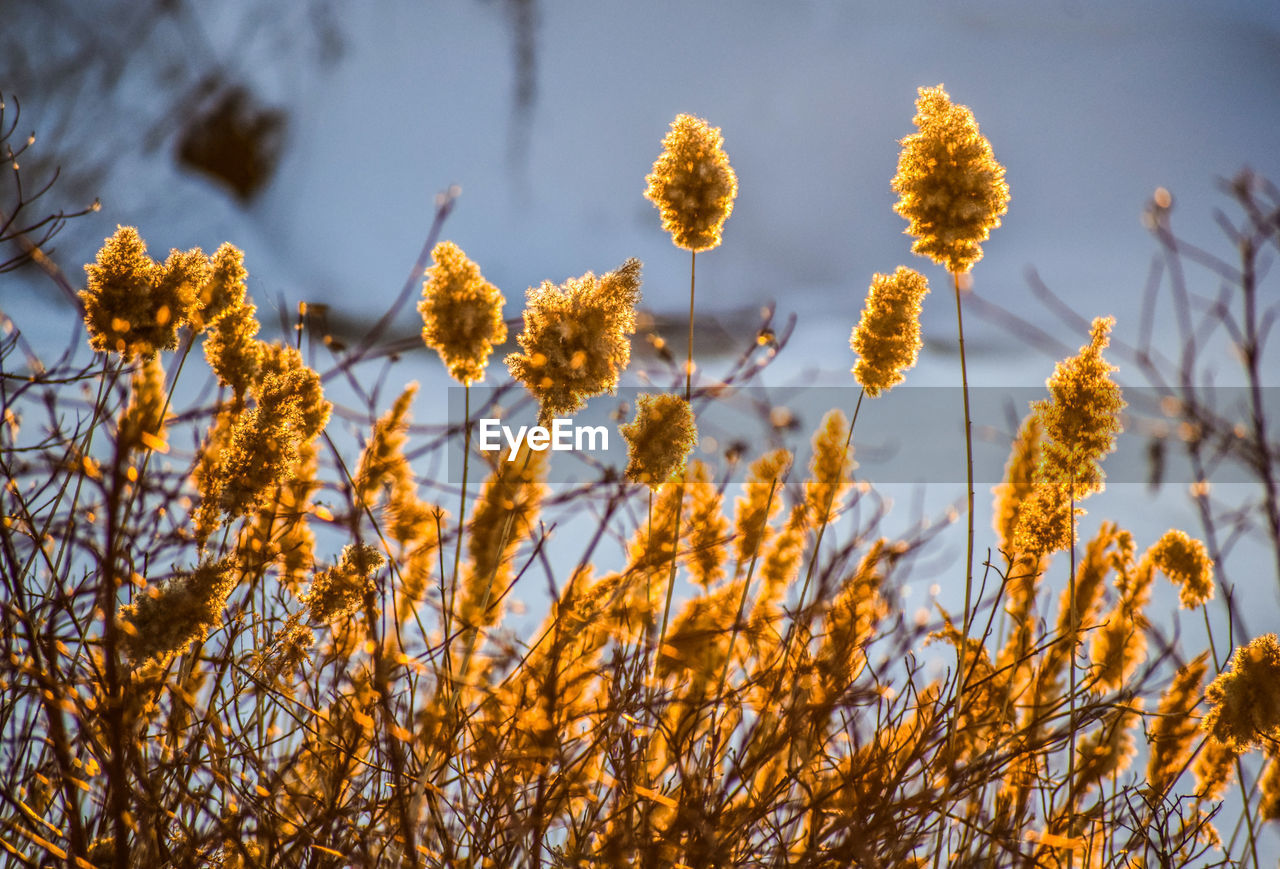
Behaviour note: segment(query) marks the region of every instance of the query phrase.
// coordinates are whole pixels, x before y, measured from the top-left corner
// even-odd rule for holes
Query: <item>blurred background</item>
[[[0,3],[0,84],[7,125],[22,106],[14,143],[37,136],[20,161],[26,189],[62,175],[33,210],[74,212],[99,199],[101,209],[69,222],[46,251],[72,287],[83,285],[83,265],[118,224],[136,225],[154,254],[230,241],[243,248],[266,338],[285,333],[303,300],[325,316],[315,326],[340,344],[352,342],[392,304],[425,243],[441,190],[461,190],[443,229],[505,294],[507,318],[518,319],[526,287],[613,268],[632,255],[645,262],[644,307],[655,330],[681,335],[688,290],[688,254],[673,247],[642,191],[671,119],[687,111],[720,127],[741,188],[721,246],[698,259],[698,358],[713,378],[755,337],[761,305],[797,319],[791,342],[765,374],[766,383],[847,386],[854,400],[848,342],[872,274],[910,264],[935,283],[923,317],[927,348],[906,385],[949,386],[958,382],[950,285],[942,270],[913,256],[889,185],[920,87],[944,83],[954,100],[970,106],[1008,174],[1012,205],[975,269],[967,323],[971,380],[985,386],[1041,386],[1058,358],[1084,342],[1038,288],[1047,288],[1078,316],[1115,315],[1117,342],[1135,342],[1158,246],[1144,220],[1155,197],[1176,233],[1229,262],[1235,255],[1214,211],[1239,217],[1222,185],[1244,169],[1280,181],[1280,4],[1263,0],[1096,2],[879,3],[826,0],[619,3],[606,0],[298,0],[286,3],[109,0]],[[65,286],[31,265],[0,276],[0,308],[36,347],[62,348],[76,321]],[[1083,535],[1108,516],[1122,519],[1144,547],[1172,524],[1200,532],[1182,481],[1162,487],[1119,483],[1091,501]],[[1280,597],[1266,545],[1244,538],[1233,551],[1235,582],[1253,634],[1280,626]],[[443,421],[449,382],[436,358],[416,345],[417,313],[408,305],[389,331],[407,347],[394,380],[422,382],[415,419]],[[1243,383],[1229,340],[1201,343],[1195,373],[1219,385]],[[1174,308],[1162,296],[1148,314],[1151,343],[1175,356],[1183,338]],[[951,481],[902,490],[916,517],[959,502],[963,487]],[[1220,277],[1187,272],[1193,306],[1219,293]],[[985,487],[979,491],[979,553],[992,544]],[[962,531],[941,539],[938,565],[963,554]],[[657,361],[639,336],[630,385]],[[1009,420],[976,420],[980,435],[1007,438]],[[1274,276],[1260,286],[1262,304],[1280,299]],[[1117,379],[1133,387],[1146,381],[1123,363]],[[1161,584],[1156,606],[1176,609],[1170,586]],[[0,209],[13,205],[12,178],[5,178]],[[961,421],[946,419],[938,429],[960,438]],[[1013,329],[1010,316],[1037,325],[1039,334]],[[489,380],[506,379],[496,355]],[[951,571],[941,599],[954,604]]]
[[[846,346],[871,274],[905,263],[922,269],[944,289],[945,274],[911,254],[888,182],[896,167],[899,139],[910,132],[917,87],[945,83],[954,100],[969,105],[1007,170],[1013,203],[973,275],[977,296],[1049,327],[1028,285],[1028,268],[1085,317],[1108,313],[1133,329],[1154,247],[1139,218],[1157,187],[1171,192],[1176,230],[1209,248],[1224,247],[1212,210],[1227,205],[1216,185],[1245,167],[1280,178],[1280,4],[1141,2],[1122,4],[990,0],[963,4],[748,1],[725,4],[658,2],[631,5],[596,0],[383,0],[358,9],[334,1],[196,4],[189,0],[5,3],[0,28],[0,90],[21,101],[20,133],[38,134],[22,158],[28,186],[58,167],[63,173],[45,202],[71,211],[98,197],[103,208],[70,224],[57,240],[55,258],[78,287],[83,264],[118,223],[136,225],[156,256],[173,247],[241,245],[259,307],[330,304],[330,328],[344,330],[376,319],[402,286],[431,222],[435,194],[455,184],[462,189],[444,232],[479,262],[518,317],[524,288],[640,257],[645,262],[644,307],[678,321],[684,317],[688,259],[660,230],[656,210],[642,197],[645,178],[670,120],[688,111],[721,128],[741,186],[722,247],[700,259],[699,313],[731,333],[718,337],[708,321],[708,351],[727,339],[764,302],[797,315],[805,342],[779,361],[843,379],[852,356]],[[68,312],[50,281],[4,279],[4,307],[30,333],[55,333]],[[1044,367],[1007,364],[1026,348],[1002,330],[972,325],[975,363],[1010,385],[1039,385]],[[923,382],[952,369],[953,310],[939,298],[925,312],[925,332],[938,351],[922,360]],[[414,314],[406,311],[398,332],[412,335]]]

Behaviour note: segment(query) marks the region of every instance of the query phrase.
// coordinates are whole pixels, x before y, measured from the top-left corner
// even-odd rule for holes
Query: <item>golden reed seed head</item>
[[[259,375],[263,352],[261,343],[255,337],[259,329],[255,306],[245,298],[219,316],[205,334],[204,353],[208,363],[222,385],[232,389],[237,404],[242,404],[246,394]]]
[[[636,330],[635,307],[640,298],[641,262],[631,257],[617,270],[597,278],[592,272],[558,286],[548,281],[527,291],[527,301],[523,316],[524,330],[516,339],[522,351],[508,354],[505,361],[513,377],[521,382],[540,403],[540,423],[546,425],[555,416],[574,413],[583,407],[587,399],[615,390],[621,373],[630,362],[630,337]]]
[[[1237,754],[1232,748],[1213,739],[1207,739],[1203,743],[1194,765],[1195,789],[1196,794],[1201,800],[1212,802],[1221,800],[1233,776]]]
[[[120,419],[117,438],[120,447],[125,451],[156,445],[164,440],[165,404],[165,375],[160,357],[156,355],[138,365],[132,374],[130,401]]]
[[[1262,742],[1280,740],[1280,644],[1275,633],[1258,636],[1246,646],[1237,648],[1232,656],[1228,670],[1219,674],[1206,689],[1205,696],[1211,707],[1202,722],[1202,728],[1215,739],[1238,753],[1249,750]]]
[[[919,88],[916,104],[917,112],[913,120],[919,131],[901,140],[902,149],[892,187],[900,196],[894,210],[910,222],[906,232],[916,238],[912,252],[928,257],[954,274],[967,273],[982,256],[982,246],[1007,210],[1010,195],[1004,168],[995,160],[989,141],[982,135],[969,107],[952,104],[942,84],[932,88]]]
[[[246,286],[247,272],[243,264],[243,252],[231,243],[223,243],[209,260],[205,279],[197,289],[190,315],[190,322],[194,330],[198,332],[217,321],[227,312],[243,304],[246,298]]]
[[[547,488],[544,483],[547,472],[548,452],[531,451],[526,443],[514,455],[507,449],[499,455],[476,500],[467,541],[469,560],[465,567],[457,614],[462,623],[469,627],[494,625],[501,620],[506,590],[514,573],[512,559],[522,540],[534,533]]]
[[[1005,466],[1004,481],[993,488],[993,527],[997,534],[999,551],[1012,554],[1014,548],[1014,539],[1022,509],[1035,490],[1034,480],[1040,459],[1040,445],[1042,429],[1038,418],[1033,412],[1024,417]]]
[[[409,423],[409,407],[418,389],[417,382],[411,382],[397,399],[392,408],[375,422],[369,439],[361,455],[355,476],[355,493],[359,500],[367,505],[373,503],[379,491],[385,483],[395,484],[398,478],[409,473],[403,450],[406,442]]]
[[[704,119],[681,113],[676,117],[663,141],[664,149],[646,179],[648,185],[644,195],[660,209],[663,229],[671,233],[674,245],[695,252],[715,248],[720,244],[723,225],[732,212],[734,200],[737,194],[737,178],[723,149],[723,139],[719,128],[710,127]]]
[[[1086,792],[1106,779],[1125,771],[1138,752],[1133,733],[1142,719],[1143,697],[1133,698],[1128,706],[1118,706],[1101,720],[1097,728],[1080,741],[1076,763],[1076,798],[1081,798]]]
[[[1258,781],[1258,790],[1262,790],[1262,799],[1258,800],[1258,816],[1265,820],[1280,820],[1280,750],[1273,746],[1267,746],[1267,765]]]
[[[1013,540],[1014,549],[1039,558],[1069,548],[1072,544],[1072,517],[1069,511],[1070,499],[1066,486],[1052,482],[1039,481],[1029,496],[1019,507],[1018,521]],[[1076,507],[1074,517],[1082,516],[1084,511]]]
[[[300,446],[298,415],[293,405],[254,408],[238,416],[232,426],[228,445],[217,457],[216,471],[210,481],[209,494],[215,497],[218,509],[230,519],[249,513],[265,504],[276,486],[290,479],[297,461]]]
[[[1213,598],[1215,589],[1212,561],[1209,557],[1204,543],[1191,537],[1181,530],[1171,529],[1160,538],[1148,554],[1156,566],[1181,588],[1179,594],[1181,609],[1193,609]]]
[[[184,253],[174,249],[162,267],[148,256],[145,243],[133,227],[120,226],[98,252],[95,263],[86,265],[87,288],[79,293],[85,309],[85,322],[92,350],[103,352],[114,351],[126,358],[152,355],[158,351],[177,347],[177,330],[185,324],[196,297],[196,288],[204,282],[209,265],[198,247]]]
[[[929,290],[926,277],[911,269],[899,266],[892,275],[874,274],[859,324],[853,331],[850,342],[851,347],[860,357],[853,369],[854,376],[872,398],[903,381],[903,371],[915,366],[921,343],[920,324],[921,302]]]
[[[317,572],[313,578],[310,589],[301,599],[308,606],[313,622],[324,623],[356,612],[362,604],[365,596],[376,589],[371,575],[386,562],[378,548],[358,543],[345,546],[336,566]]]
[[[183,651],[191,642],[204,639],[211,628],[217,624],[227,599],[237,583],[236,562],[234,558],[225,558],[219,561],[202,564],[193,572],[179,575],[160,586],[151,588],[136,597],[133,603],[121,607],[119,614],[125,651],[134,663],[161,658]]]
[[[1122,430],[1120,415],[1126,404],[1122,398],[1120,387],[1112,380],[1111,373],[1118,370],[1103,358],[1102,351],[1109,345],[1109,334],[1115,318],[1099,317],[1092,322],[1090,343],[1081,347],[1078,355],[1059,362],[1047,383],[1051,399],[1033,403],[1033,409],[1040,418],[1046,437],[1043,447],[1042,476],[1068,487],[1076,502],[1103,489],[1105,476],[1100,467],[1102,458],[1115,450],[1115,439]]]
[[[796,503],[780,533],[774,536],[762,554],[760,563],[761,587],[753,620],[770,615],[771,605],[781,598],[787,586],[797,577],[803,562],[804,550],[808,528],[804,503]]]
[[[629,461],[625,473],[629,480],[657,489],[677,471],[683,469],[687,457],[696,444],[698,437],[695,419],[689,403],[681,396],[670,394],[641,394],[638,398],[635,419],[630,423],[619,427],[628,444]]]
[[[1261,798],[1259,802],[1259,811],[1261,819],[1265,821],[1271,821],[1280,820],[1280,751],[1273,746],[1268,749],[1267,753],[1268,761],[1258,783],[1261,793]]]
[[[505,299],[496,287],[484,279],[478,266],[454,243],[446,241],[436,245],[432,252],[433,266],[428,269],[423,288],[423,298],[417,307],[423,318],[422,336],[427,346],[437,351],[452,377],[465,385],[482,380],[487,362],[494,346],[502,344],[508,336],[502,313]]]
[[[792,454],[784,449],[777,449],[756,460],[750,467],[743,494],[735,503],[735,542],[738,572],[743,572],[770,534],[769,521],[780,511],[784,499],[782,490],[784,479],[793,459]]]
[[[1041,459],[1034,474],[1034,491],[1019,504],[1014,547],[1039,557],[1071,546],[1071,504],[1103,489],[1105,476],[1100,467],[1101,458],[1115,449],[1115,438],[1122,429],[1119,415],[1126,405],[1110,374],[1116,369],[1103,359],[1102,350],[1108,345],[1113,319],[1109,317],[1093,320],[1090,344],[1082,346],[1078,355],[1059,362],[1047,383],[1051,399],[1032,403],[1032,411],[1043,433],[1040,444]]]
[[[277,343],[260,343],[261,363],[252,392],[259,407],[292,405],[296,409],[299,436],[306,441],[314,439],[326,427],[333,405],[324,399],[321,379],[318,373],[307,365],[297,349]]]
[[[728,533],[728,520],[722,512],[723,491],[714,481],[706,463],[694,460],[685,479],[690,505],[690,521],[689,544],[691,548],[688,569],[694,581],[703,588],[709,588],[723,578],[726,572]]]
[[[1207,667],[1207,653],[1202,653],[1199,657],[1179,669],[1161,699],[1157,715],[1150,726],[1148,737],[1150,747],[1147,771],[1147,783],[1159,794],[1165,793],[1175,782],[1187,764],[1193,739],[1197,729],[1197,721],[1194,713],[1201,696],[1200,689]]]
[[[810,461],[810,474],[804,485],[806,518],[814,527],[832,521],[841,508],[840,499],[852,483],[853,470],[857,467],[850,444],[849,421],[840,410],[832,410],[827,413],[812,440],[813,454]]]

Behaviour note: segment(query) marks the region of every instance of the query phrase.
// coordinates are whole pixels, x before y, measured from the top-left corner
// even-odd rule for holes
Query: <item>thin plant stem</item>
[[[1069,525],[1069,593],[1071,628],[1071,642],[1069,651],[1069,691],[1068,726],[1069,730],[1068,765],[1067,835],[1071,836],[1071,818],[1075,810],[1076,701],[1077,681],[1076,658],[1076,647],[1080,630],[1078,605],[1076,593],[1076,581],[1074,491],[1074,479],[1070,482],[1068,519]],[[1072,869],[1074,862],[1074,849],[1068,849],[1068,869]]]
[[[656,677],[657,666],[667,632],[677,570],[679,542],[685,490],[685,482],[682,476],[678,484],[676,504],[676,512],[670,565],[663,616],[650,672],[651,680]]]
[[[677,559],[684,494],[684,480],[682,476],[677,495],[675,525],[672,546],[672,553],[662,621],[650,671],[650,680],[656,678],[657,667],[668,625],[677,569]],[[696,249],[691,254],[690,295],[687,356],[685,368],[686,377],[685,390],[685,401],[689,401],[691,397],[691,380],[693,369],[694,310],[696,279]]]
[[[451,584],[447,601],[443,601],[444,638],[449,638],[459,576],[461,547],[464,536],[470,451],[470,381],[464,385],[464,449],[457,537],[455,544]],[[446,653],[446,673],[451,692],[453,690],[452,673],[448,671],[449,658]]]
[[[690,297],[687,358],[685,369],[686,376],[685,391],[686,402],[691,399],[691,378],[693,370],[694,312],[694,303],[696,272],[696,249],[691,254]]]
[[[964,639],[968,638],[972,615],[971,611],[972,599],[974,537],[974,472],[972,442],[972,426],[962,312],[959,273],[952,273],[956,305],[958,340],[963,392],[963,404],[965,419],[965,433],[967,488],[967,501],[966,572],[963,629]],[[963,673],[961,673],[960,689],[964,687]],[[963,654],[960,667],[963,671]]]
[[[958,343],[961,369],[966,459],[966,544],[964,604],[961,637],[957,647],[957,670],[956,689],[957,709],[966,687],[967,678],[965,658],[971,623],[974,537],[974,478],[972,444],[972,426],[962,312],[959,272],[951,272],[956,306]],[[943,835],[943,829],[946,825],[944,820],[940,826],[935,848],[934,863],[935,869],[940,865]],[[948,745],[952,745],[955,729],[955,715],[948,726]]]

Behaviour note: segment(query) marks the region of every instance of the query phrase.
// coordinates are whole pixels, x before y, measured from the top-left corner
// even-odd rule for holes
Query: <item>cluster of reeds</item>
[[[945,522],[890,538],[873,481],[854,478],[855,421],[917,361],[926,277],[906,267],[875,276],[852,340],[859,393],[851,419],[833,409],[816,432],[808,469],[782,449],[749,457],[745,484],[731,488],[724,468],[693,460],[698,406],[724,384],[695,374],[692,326],[681,385],[643,397],[623,432],[631,451],[627,469],[575,487],[548,485],[545,454],[527,450],[487,463],[483,483],[452,490],[415,472],[448,439],[462,439],[470,469],[471,389],[506,336],[501,294],[456,244],[433,245],[422,293],[423,338],[467,391],[466,420],[454,429],[412,424],[413,383],[386,402],[387,367],[366,391],[367,348],[336,356],[322,372],[290,343],[262,341],[241,252],[230,244],[152,259],[138,231],[123,227],[104,243],[80,296],[92,357],[75,347],[49,365],[11,328],[0,341],[3,599],[0,603],[0,843],[11,866],[1162,866],[1255,864],[1263,823],[1280,817],[1280,646],[1273,634],[1173,638],[1147,614],[1154,582],[1167,576],[1189,611],[1232,600],[1221,545],[1174,530],[1146,542],[1110,521],[1081,538],[1079,501],[1099,491],[1124,404],[1105,357],[1112,321],[1093,320],[1088,343],[1058,364],[1015,440],[991,513],[1000,548],[975,563],[973,461],[969,461],[967,564],[944,567],[940,580],[964,586],[963,612],[903,611],[902,585]],[[966,275],[1009,203],[1003,170],[970,114],[939,87],[922,89],[894,183],[918,251],[948,269],[960,315]],[[638,260],[531,290],[508,371],[552,418],[615,388],[629,363],[641,278]],[[691,320],[697,253],[717,247],[738,186],[718,129],[683,114],[673,124],[646,190],[677,246],[691,251]],[[1280,239],[1279,202],[1250,188],[1254,248]],[[515,630],[508,615],[534,588],[548,590],[550,608],[536,631]],[[599,521],[586,545],[558,545],[556,525],[587,514]],[[324,389],[345,376],[364,408],[333,408]],[[765,334],[748,337],[746,359],[765,359],[775,350]],[[344,454],[336,426],[359,430],[359,454]],[[1280,554],[1273,489],[1264,486],[1271,538]],[[1259,408],[1254,442],[1270,463],[1264,418]],[[1262,339],[1253,333],[1245,358],[1257,374]]]

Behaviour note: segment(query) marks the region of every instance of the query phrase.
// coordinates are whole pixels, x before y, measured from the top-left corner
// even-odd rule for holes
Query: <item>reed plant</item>
[[[1225,606],[1230,624],[1241,624],[1215,524],[1140,541],[1117,520],[1083,531],[1078,502],[1103,490],[1102,463],[1123,420],[1108,348],[1111,320],[1094,319],[1087,343],[1049,374],[1047,399],[1027,411],[990,509],[999,546],[976,563],[972,457],[968,474],[966,563],[941,566],[939,580],[964,589],[963,612],[903,609],[903,585],[950,524],[926,521],[894,535],[874,480],[855,478],[856,421],[917,362],[927,278],[906,267],[875,276],[851,342],[858,395],[851,419],[835,408],[816,430],[808,468],[787,449],[747,451],[745,483],[729,485],[727,467],[694,459],[699,409],[761,368],[780,347],[770,324],[745,337],[736,375],[695,378],[692,314],[696,253],[719,245],[738,185],[717,129],[680,115],[647,182],[675,244],[691,252],[689,355],[666,393],[646,395],[624,427],[630,464],[573,486],[548,481],[547,455],[527,448],[488,461],[472,450],[471,384],[495,374],[489,356],[506,336],[500,293],[456,244],[429,239],[418,268],[424,336],[468,395],[461,425],[414,424],[415,383],[400,387],[367,341],[318,365],[295,343],[262,340],[243,255],[231,244],[152,257],[139,230],[123,226],[105,241],[78,294],[86,337],[56,359],[43,358],[8,319],[0,345],[1,565],[0,843],[5,866],[145,866],[1108,866],[1255,866],[1270,821],[1280,818],[1280,649],[1274,632],[1213,637],[1207,608]],[[642,274],[634,258],[615,270],[532,287],[507,374],[552,419],[616,388],[629,362]],[[919,251],[948,269],[959,313],[965,276],[1007,208],[1009,189],[970,113],[940,87],[923,89],[895,183]],[[1280,244],[1280,196],[1256,184],[1241,195],[1252,249]],[[50,279],[68,281],[16,214],[32,204],[19,187],[0,234]],[[1151,611],[1152,586],[1164,575],[1207,629],[1172,633]],[[451,488],[419,471],[456,442],[484,482]],[[1232,273],[1252,297],[1243,362],[1259,378],[1265,331],[1257,331],[1257,271]],[[1255,467],[1270,473],[1273,453],[1261,402],[1247,427]],[[532,631],[509,615],[543,587],[548,608]],[[1267,538],[1280,550],[1273,485],[1260,480]],[[588,515],[596,527],[587,539],[560,540],[556,526]],[[357,403],[336,408],[327,396],[339,377],[350,383]]]

